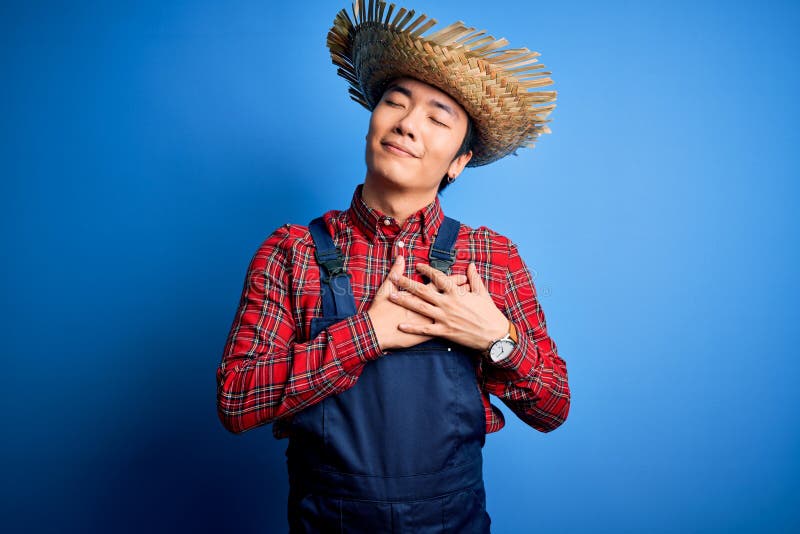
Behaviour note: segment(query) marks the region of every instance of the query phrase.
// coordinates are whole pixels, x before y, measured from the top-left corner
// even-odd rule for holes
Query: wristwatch
[[[483,353],[484,356],[489,356],[493,362],[498,362],[508,357],[517,345],[517,333],[513,323],[509,319],[509,332],[502,338],[493,341]]]

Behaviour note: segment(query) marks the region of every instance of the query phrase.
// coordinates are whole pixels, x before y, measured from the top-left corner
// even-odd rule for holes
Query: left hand
[[[416,263],[417,270],[428,277],[434,284],[423,284],[400,275],[393,281],[398,288],[407,290],[390,295],[391,301],[433,319],[435,323],[402,323],[397,327],[404,332],[442,337],[465,346],[482,351],[486,349],[492,341],[502,337],[508,332],[509,325],[508,320],[494,303],[475,266],[471,261],[467,269],[468,290],[464,289],[467,285],[459,287],[452,283],[446,274],[425,263]]]

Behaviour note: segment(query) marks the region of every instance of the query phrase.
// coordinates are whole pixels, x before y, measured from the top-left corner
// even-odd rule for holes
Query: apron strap
[[[455,243],[460,227],[460,221],[445,216],[439,229],[435,240],[429,252],[429,262],[431,266],[447,274],[451,274],[450,270],[452,265],[455,261],[456,252],[453,246]]]
[[[356,307],[350,282],[350,273],[345,272],[343,267],[344,259],[340,247],[336,247],[321,215],[310,222],[309,227],[316,247],[315,256],[320,268],[320,285],[322,293],[323,309],[323,316],[350,316],[356,314]]]
[[[315,256],[320,268],[320,284],[322,293],[323,309],[323,316],[349,316],[356,314],[356,306],[352,291],[350,280],[351,275],[344,270],[344,258],[340,248],[335,245],[322,216],[316,218],[309,223],[309,228],[316,247]],[[429,262],[431,266],[447,274],[451,274],[451,268],[455,260],[456,252],[453,247],[457,238],[460,227],[460,222],[452,218],[445,216],[429,252]]]

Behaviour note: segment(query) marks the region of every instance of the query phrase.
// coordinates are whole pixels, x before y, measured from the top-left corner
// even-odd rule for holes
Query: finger
[[[434,282],[438,289],[447,292],[451,292],[453,289],[455,284],[451,281],[450,277],[441,271],[432,267],[428,264],[422,263],[417,263],[416,268],[423,274],[429,277]]]
[[[455,286],[455,293],[462,296],[466,293],[471,292],[469,282],[467,275],[464,274],[460,275],[456,275],[457,279]]]
[[[474,293],[483,293],[485,289],[482,278],[478,272],[476,267],[473,262],[470,262],[467,271],[467,275],[469,279],[471,290]]]
[[[451,284],[458,288],[468,283],[468,279],[466,275],[462,274],[456,275],[450,275],[449,279]],[[433,280],[431,280],[425,284],[430,287],[433,286],[439,291],[438,288]]]
[[[395,284],[399,289],[403,289],[431,303],[438,303],[437,299],[440,295],[437,288],[413,280],[401,274],[396,277],[393,280]]]
[[[457,293],[462,296],[465,292],[469,292],[468,277],[463,274],[458,275],[453,275],[450,279],[454,289],[452,293],[453,294]]]
[[[438,308],[409,292],[397,292],[391,294],[389,298],[395,303],[404,307],[405,308],[435,320],[439,319],[442,315],[442,311]]]
[[[391,273],[390,278],[399,289],[403,289],[417,293],[422,289],[426,287],[426,285],[420,282],[415,281],[410,278],[406,277],[402,272]]]
[[[396,291],[396,284],[392,280],[393,275],[401,275],[404,271],[404,258],[402,255],[398,255],[395,259],[385,280],[384,279],[384,284],[388,284],[388,288],[386,288],[389,292]]]
[[[468,283],[468,279],[466,275],[462,274],[458,274],[460,275],[455,275],[454,280],[456,284],[456,285],[460,286],[465,284]]]
[[[412,334],[426,335],[431,336],[438,336],[442,335],[442,326],[437,323],[420,324],[418,323],[401,323],[397,325],[401,331]]]
[[[405,259],[403,255],[397,255],[392,265],[390,272],[395,273],[402,274],[403,270],[405,266]]]

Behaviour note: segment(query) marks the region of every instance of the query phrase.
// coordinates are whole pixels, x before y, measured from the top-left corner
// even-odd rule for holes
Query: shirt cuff
[[[384,354],[379,345],[372,322],[368,313],[364,311],[350,316],[327,327],[329,339],[329,344],[336,357],[346,371],[351,373],[368,362],[376,359]]]

